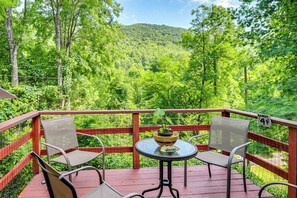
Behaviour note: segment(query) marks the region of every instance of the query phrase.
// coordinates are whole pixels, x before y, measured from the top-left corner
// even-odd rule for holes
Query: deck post
[[[297,183],[297,143],[297,128],[295,128],[289,127],[289,159],[288,166],[289,164],[288,171],[288,182],[296,185]],[[289,186],[288,197],[289,198],[296,198],[297,196],[297,190],[294,188],[290,188]]]
[[[223,111],[222,113],[222,117],[230,117],[230,113],[228,112]]]
[[[139,113],[134,113],[132,114],[133,134],[133,169],[139,169],[140,167],[140,160],[138,152],[136,150],[135,145],[139,140]]]
[[[40,140],[41,136],[40,129],[40,115],[39,115],[36,117],[32,118],[32,150],[38,155],[40,155],[41,148],[40,147]],[[40,173],[39,165],[38,164],[36,160],[37,159],[33,159],[33,163],[32,168],[33,170],[33,174],[37,174]]]

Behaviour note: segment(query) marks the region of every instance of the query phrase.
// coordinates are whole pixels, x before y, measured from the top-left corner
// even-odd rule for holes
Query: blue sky
[[[126,25],[129,25],[137,23],[146,23],[172,26],[177,27],[189,28],[191,26],[190,23],[193,18],[191,15],[191,11],[199,6],[199,5],[204,4],[210,5],[211,4],[221,5],[225,7],[238,7],[238,0],[117,0],[121,5],[124,9],[118,19],[119,23]]]

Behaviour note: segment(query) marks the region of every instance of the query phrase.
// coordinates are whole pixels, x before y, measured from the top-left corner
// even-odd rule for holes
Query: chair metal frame
[[[102,151],[98,153],[97,153],[96,157],[84,162],[76,165],[77,166],[79,166],[86,163],[99,156],[102,155],[102,163],[103,179],[105,179],[105,148],[103,143],[99,137],[92,135],[81,133],[76,131],[75,128],[75,124],[73,118],[70,116],[63,116],[65,117],[55,118],[56,119],[42,120],[41,123],[42,125],[44,130],[45,142],[40,143],[46,146],[48,161],[49,165],[52,162],[60,163],[65,164],[67,165],[68,171],[71,171],[73,166],[71,164],[71,160],[69,159],[69,155],[75,151],[78,151],[82,153],[88,153],[85,151],[81,151],[79,147],[77,137],[78,135],[85,136],[93,138],[98,141],[102,149]],[[64,122],[68,122],[72,124],[73,126],[66,130],[70,130],[70,134],[72,132],[76,139],[73,147],[68,147],[67,145],[66,149],[61,148],[60,145],[54,145],[51,140],[49,140],[47,132],[51,126],[50,126],[49,122],[53,122],[51,121],[57,121],[62,126]],[[57,153],[61,153],[65,160],[65,163],[56,161],[54,160],[58,158],[51,158],[52,155],[59,154]],[[69,180],[72,181],[72,177],[70,173],[69,178]],[[74,149],[74,151],[66,152],[70,149]],[[76,172],[77,176],[78,172]]]
[[[62,183],[58,185],[60,188],[63,183],[67,189],[68,187],[71,193],[71,197],[72,198],[78,198],[78,196],[76,190],[74,186],[70,181],[65,178],[70,175],[76,173],[80,171],[89,170],[93,170],[97,172],[99,180],[99,186],[103,185],[107,186],[110,190],[118,196],[122,197],[123,198],[130,198],[137,197],[144,198],[141,194],[137,193],[131,193],[125,196],[124,196],[106,182],[104,180],[101,175],[100,171],[96,168],[92,166],[86,166],[61,174],[59,173],[47,163],[39,156],[34,152],[33,151],[29,154],[36,159],[41,169],[42,169],[43,175],[45,179],[49,194],[51,198],[55,198],[55,190],[52,186],[51,181],[49,178],[50,175],[56,177],[57,181],[61,182]],[[64,195],[68,197],[70,196],[70,194]],[[67,194],[66,193],[65,190],[63,193]],[[48,169],[53,169],[51,170]]]
[[[287,182],[271,182],[266,184],[259,190],[257,198],[261,198],[262,194],[266,187],[267,188],[268,186],[275,185],[284,185],[289,187],[293,187],[293,188],[297,189],[297,185],[292,184]]]
[[[247,142],[247,138],[249,122],[248,120],[242,120],[233,118],[223,117],[214,116],[212,120],[212,123],[210,129],[209,134],[200,134],[193,136],[187,141],[191,143],[194,138],[198,138],[205,135],[209,135],[209,139],[208,148],[207,154],[216,154],[214,155],[225,159],[227,163],[217,163],[213,161],[209,161],[205,160],[199,158],[200,153],[198,151],[198,153],[195,157],[195,158],[204,162],[208,164],[208,169],[209,177],[211,177],[211,173],[210,164],[222,167],[227,169],[227,189],[226,198],[230,198],[231,180],[231,168],[232,164],[239,163],[243,163],[243,175],[244,191],[246,192],[247,191],[246,184],[245,167],[246,151],[246,147],[252,142]],[[235,146],[226,151],[230,153],[229,156],[219,153],[214,153],[213,149],[214,150],[218,150],[225,151],[224,149],[217,145],[211,145],[211,137],[213,128],[213,124],[216,120],[222,123],[223,126],[225,122],[226,123],[232,121],[238,122],[242,122],[245,126],[246,130],[244,135],[246,136],[245,139],[242,144]],[[184,186],[187,186],[187,161],[185,161],[184,164]],[[235,158],[235,154],[239,154],[242,158],[242,159]],[[223,134],[225,129],[222,129]]]

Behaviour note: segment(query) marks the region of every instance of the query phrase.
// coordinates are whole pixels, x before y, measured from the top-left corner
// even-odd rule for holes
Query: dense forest
[[[240,0],[241,6],[235,9],[214,5],[202,5],[192,10],[193,19],[189,29],[170,27],[165,25],[137,24],[126,26],[119,24],[116,19],[121,14],[123,7],[115,0],[1,0],[0,7],[0,87],[16,95],[18,99],[0,99],[0,122],[34,110],[101,110],[124,109],[144,109],[231,108],[269,115],[297,121],[297,2],[290,0]],[[7,170],[17,158],[6,158],[0,168]],[[13,135],[1,133],[0,148]],[[287,142],[287,134],[279,129],[278,140]],[[120,156],[117,161],[113,159],[109,163],[122,162]],[[258,150],[252,150],[257,154]]]
[[[55,109],[112,109],[185,108],[228,107],[255,112],[266,113],[275,116],[297,120],[296,110],[297,80],[296,74],[297,56],[296,36],[297,32],[296,1],[260,1],[242,0],[240,8],[233,10],[214,5],[197,7],[192,13],[194,17],[191,29],[176,28],[163,25],[139,24],[128,26],[121,26],[114,18],[120,14],[122,7],[115,1],[108,0],[100,1],[70,1],[28,1],[11,1],[5,0],[1,5],[0,41],[3,46],[0,50],[1,57],[0,62],[1,71],[0,80],[1,86],[19,97],[15,100],[0,100],[0,121],[6,120],[12,117],[32,110]]]

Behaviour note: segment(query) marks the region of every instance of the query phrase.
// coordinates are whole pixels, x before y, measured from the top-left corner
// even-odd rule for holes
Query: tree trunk
[[[206,62],[205,58],[206,54],[205,49],[205,39],[204,34],[203,32],[202,43],[202,57],[203,55],[202,59],[203,75],[202,73],[201,84],[200,95],[199,104],[199,108],[202,108],[203,104],[204,90],[206,75]]]
[[[63,40],[62,47],[65,51],[67,57],[70,57],[71,53],[71,52],[73,37],[75,33],[77,25],[78,19],[78,14],[79,10],[78,5],[81,1],[75,1],[77,2],[73,2],[73,5],[74,11],[69,14],[69,21],[62,21],[64,22],[62,26],[63,27],[62,40]],[[64,67],[65,74],[63,79],[63,83],[67,85],[67,89],[66,87],[64,91],[65,99],[65,105],[67,110],[70,110],[71,106],[70,92],[72,81],[72,74],[71,70],[73,69],[69,65]]]
[[[11,82],[13,87],[18,86],[19,82],[18,77],[18,64],[17,60],[18,46],[15,42],[14,40],[14,36],[12,26],[12,7],[5,9],[7,16],[6,20],[5,21],[5,25],[6,33],[8,41],[10,52],[10,62],[12,66],[11,77]]]
[[[244,66],[244,79],[245,85],[244,89],[245,93],[244,97],[245,103],[246,108],[248,105],[248,90],[247,85],[248,81],[247,70],[247,66]]]
[[[61,105],[63,108],[65,104],[65,100],[64,98],[62,85],[63,83],[62,64],[61,48],[62,44],[62,33],[61,14],[60,16],[61,8],[61,4],[60,0],[51,0],[51,4],[53,17],[54,21],[55,29],[56,49],[57,53],[56,61],[57,59],[57,80],[58,86],[60,90]]]
[[[217,69],[217,60],[215,57],[214,60],[213,66],[214,72],[214,94],[216,97],[217,93],[217,76],[218,78]]]
[[[57,0],[56,3],[56,9],[54,12],[55,31],[56,44],[57,56],[57,68],[58,74],[57,72],[58,80],[58,86],[62,86],[63,79],[62,70],[62,59],[61,54],[62,36],[62,29],[60,12],[61,10],[61,4],[60,0]],[[53,9],[55,9],[54,6]]]

